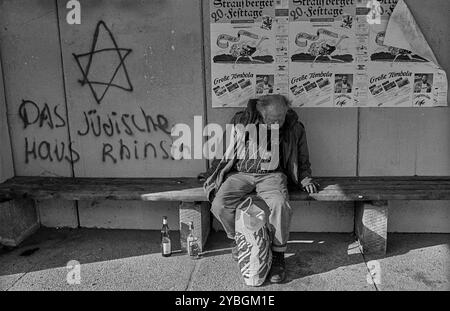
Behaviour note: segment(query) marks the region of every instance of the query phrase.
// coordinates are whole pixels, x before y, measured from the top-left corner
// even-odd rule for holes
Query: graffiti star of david
[[[125,59],[132,51],[131,49],[119,48],[113,35],[109,29],[103,21],[99,21],[96,27],[92,43],[91,51],[83,54],[73,54],[73,55],[83,75],[83,79],[77,81],[83,86],[88,85],[97,103],[100,105],[110,87],[114,87],[128,92],[132,92],[133,88],[125,64]],[[119,61],[119,63],[115,69],[109,81],[96,81],[88,79],[94,55],[101,53],[116,53]],[[101,26],[106,31],[112,44],[111,48],[96,49],[96,48]],[[118,74],[119,72],[125,77],[126,85],[121,85],[114,82]],[[86,65],[84,68],[79,60],[86,57],[89,57]],[[106,86],[103,91],[96,89],[96,86]]]

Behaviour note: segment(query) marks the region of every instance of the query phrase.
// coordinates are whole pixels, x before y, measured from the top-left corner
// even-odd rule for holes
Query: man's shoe
[[[269,273],[269,278],[270,282],[275,283],[280,283],[284,281],[286,277],[285,267],[284,252],[277,252],[273,251],[273,258],[272,265],[271,269]]]

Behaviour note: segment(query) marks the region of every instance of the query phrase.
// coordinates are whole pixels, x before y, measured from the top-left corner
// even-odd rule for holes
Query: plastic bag
[[[259,286],[263,284],[270,270],[272,262],[271,240],[271,236],[267,222],[267,216],[264,210],[261,206],[264,202],[260,200],[254,201],[252,197],[248,197],[245,201],[240,204],[236,210],[235,238],[238,246],[238,261],[240,270],[246,284],[250,286]]]

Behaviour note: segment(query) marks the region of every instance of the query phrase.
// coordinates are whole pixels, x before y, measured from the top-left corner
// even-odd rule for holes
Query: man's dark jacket
[[[281,155],[280,162],[283,172],[287,175],[289,187],[296,188],[294,187],[305,186],[312,181],[311,173],[311,169],[305,129],[302,123],[299,121],[297,113],[290,108],[286,115],[285,122],[280,131],[280,141]],[[203,186],[209,202],[212,202],[216,193],[227,177],[227,174],[233,171],[237,158],[226,159],[225,155],[222,159],[213,161],[211,168],[208,172],[208,176]],[[231,121],[231,124],[241,124],[245,126],[249,124],[257,124],[261,122],[262,118],[256,107],[256,100],[250,99],[246,109],[235,114]]]

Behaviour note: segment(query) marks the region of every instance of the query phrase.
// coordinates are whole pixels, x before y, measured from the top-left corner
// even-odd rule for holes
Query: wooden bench
[[[0,202],[13,202],[9,208],[16,212],[9,212],[10,218],[18,217],[17,209],[32,210],[33,200],[55,199],[74,200],[132,200],[155,201],[175,201],[180,202],[180,237],[182,248],[186,247],[184,240],[188,231],[187,223],[193,220],[196,233],[200,239],[203,250],[210,230],[210,217],[209,206],[202,188],[202,182],[195,178],[64,178],[42,177],[15,177],[0,185]],[[388,202],[392,200],[450,200],[450,177],[330,177],[316,178],[322,189],[317,193],[310,195],[302,191],[290,191],[290,201],[304,201],[308,200],[325,201],[355,201],[355,235],[365,253],[385,254],[386,250],[387,234]],[[13,233],[20,237],[15,240],[16,245],[34,230],[24,227]],[[14,219],[9,219],[4,218],[0,223],[5,229]]]

